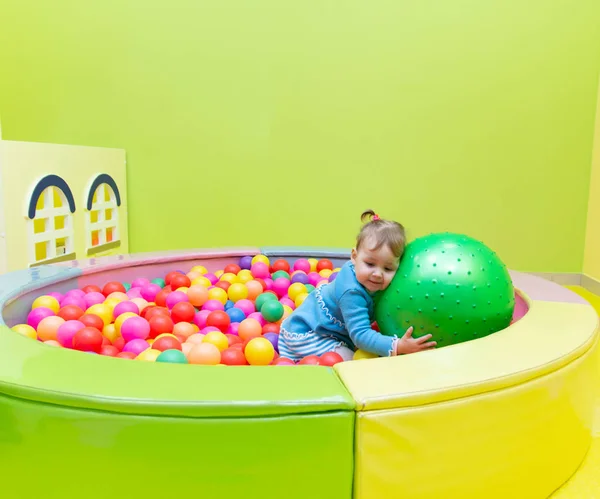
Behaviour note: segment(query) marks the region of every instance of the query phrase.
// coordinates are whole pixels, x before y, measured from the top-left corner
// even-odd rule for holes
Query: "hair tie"
[[[374,214],[376,215],[373,215],[372,219],[374,220],[372,221],[376,221],[380,220],[380,218],[378,214]]]

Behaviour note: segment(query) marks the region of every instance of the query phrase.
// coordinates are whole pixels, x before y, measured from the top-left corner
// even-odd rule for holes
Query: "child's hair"
[[[382,219],[372,210],[367,210],[361,214],[361,221],[365,221],[366,219],[370,219],[367,223],[363,225],[357,237],[356,248],[357,252],[362,243],[366,240],[371,240],[375,242],[374,249],[378,249],[385,244],[392,252],[396,257],[400,258],[404,252],[405,244],[405,231],[403,225],[397,222]]]

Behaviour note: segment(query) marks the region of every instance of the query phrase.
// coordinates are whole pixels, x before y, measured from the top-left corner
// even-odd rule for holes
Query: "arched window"
[[[27,215],[27,220],[29,240],[28,249],[30,266],[51,263],[68,260],[75,258],[73,216],[75,209],[74,199],[71,190],[64,180],[56,175],[48,175],[37,183],[30,197]]]
[[[118,208],[121,203],[120,193],[116,184],[112,178],[106,174],[102,174],[94,179],[89,190],[86,206],[87,211],[86,222],[86,239],[87,255],[92,255],[120,247],[119,218],[119,212]]]

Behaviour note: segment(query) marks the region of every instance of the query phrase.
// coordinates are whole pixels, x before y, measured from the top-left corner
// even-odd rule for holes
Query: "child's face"
[[[395,257],[388,247],[384,245],[377,249],[372,249],[374,245],[369,241],[365,241],[366,244],[362,245],[358,251],[352,249],[351,259],[355,266],[357,280],[370,292],[380,291],[387,288],[395,274],[399,264],[399,258]]]

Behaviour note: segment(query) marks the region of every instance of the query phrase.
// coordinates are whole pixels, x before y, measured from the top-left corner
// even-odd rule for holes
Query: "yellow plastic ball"
[[[317,267],[318,261],[318,260],[313,258],[309,258],[308,261],[310,265],[310,272],[315,272]]]
[[[197,272],[201,274],[202,275],[207,273],[207,268],[201,265],[197,265],[197,266],[192,267],[191,272]]]
[[[194,280],[202,275],[200,272],[195,271],[191,271],[186,274],[190,281],[194,281]]]
[[[27,324],[18,324],[14,326],[13,325],[12,330],[29,338],[36,340],[37,338],[37,334],[34,328],[30,326]]]
[[[92,314],[96,315],[102,319],[105,325],[110,324],[114,319],[113,315],[113,311],[107,304],[101,303],[103,304],[97,304],[93,305],[87,309],[86,314]]]
[[[287,318],[293,311],[293,310],[290,306],[286,305],[284,305],[284,312],[283,316],[281,320]]]
[[[274,348],[270,341],[263,337],[257,337],[250,340],[247,344],[244,352],[247,360],[250,365],[269,365],[273,360],[275,352]]]
[[[217,300],[224,304],[226,303],[228,298],[227,293],[224,289],[218,287],[214,287],[214,288],[208,290],[208,294],[209,300]]]
[[[170,333],[163,333],[161,334],[160,334],[154,339],[155,341],[163,337],[173,337],[171,338],[177,339],[177,338],[174,334]]]
[[[258,262],[261,262],[269,266],[270,264],[269,258],[265,255],[261,254],[257,255],[256,255],[252,258],[251,263],[254,264]]]
[[[320,276],[328,279],[333,272],[331,269],[322,269],[319,273]]]
[[[116,299],[117,303],[123,301],[128,301],[129,299],[128,295],[125,293],[116,291],[108,295],[105,301],[106,304],[106,300],[111,300]]]
[[[130,317],[134,317],[138,315],[132,312],[126,312],[118,316],[114,323],[115,328],[117,335],[117,336],[121,336],[121,327],[124,321]]]
[[[226,281],[230,283],[232,283],[236,282],[237,278],[237,275],[232,273],[225,273],[220,276],[220,280],[222,281]]]
[[[298,294],[295,299],[294,302],[296,306],[296,308],[300,306],[309,295],[308,293],[304,292],[305,293]]]
[[[234,283],[228,288],[227,292],[228,298],[234,302],[234,303],[240,300],[248,298],[249,292],[248,288],[245,284],[241,283]]]
[[[104,301],[104,305],[108,306],[112,312],[114,309],[119,302],[121,301],[116,298],[108,298]]]
[[[155,362],[157,357],[162,353],[160,350],[149,348],[140,353],[136,358],[136,360],[144,361],[149,362]]]
[[[218,278],[219,278],[223,275],[224,271],[222,270],[218,270],[214,272],[214,275]]]
[[[103,336],[107,338],[111,343],[119,337],[119,335],[116,330],[115,324],[108,324],[103,328],[102,332]]]
[[[221,352],[229,347],[228,341],[226,336],[222,332],[218,331],[211,331],[206,334],[204,338],[203,343],[209,343],[215,345],[219,350]]]
[[[288,294],[289,298],[293,301],[295,301],[297,297],[301,294],[306,294],[307,292],[306,286],[302,283],[298,282],[291,284],[288,289]]]
[[[359,360],[376,358],[379,357],[375,354],[364,351],[359,349],[360,350],[355,351],[354,355],[353,356],[353,360]]]
[[[131,299],[131,302],[136,304],[137,305],[140,312],[149,305],[147,301],[145,299],[141,298],[135,298]]]
[[[192,281],[191,283],[193,286],[196,285],[200,285],[206,288],[208,288],[212,285],[211,281],[207,278],[203,276],[200,276]]]
[[[47,308],[51,310],[56,314],[60,311],[60,305],[57,299],[52,296],[47,295],[43,295],[35,299],[32,305],[32,309],[43,307]]]
[[[243,283],[250,282],[248,281],[254,280],[254,277],[249,269],[241,269],[237,276],[238,282]]]
[[[183,292],[183,293],[187,293],[187,292],[189,288],[185,286],[183,286],[178,288],[177,287],[176,291]]]

